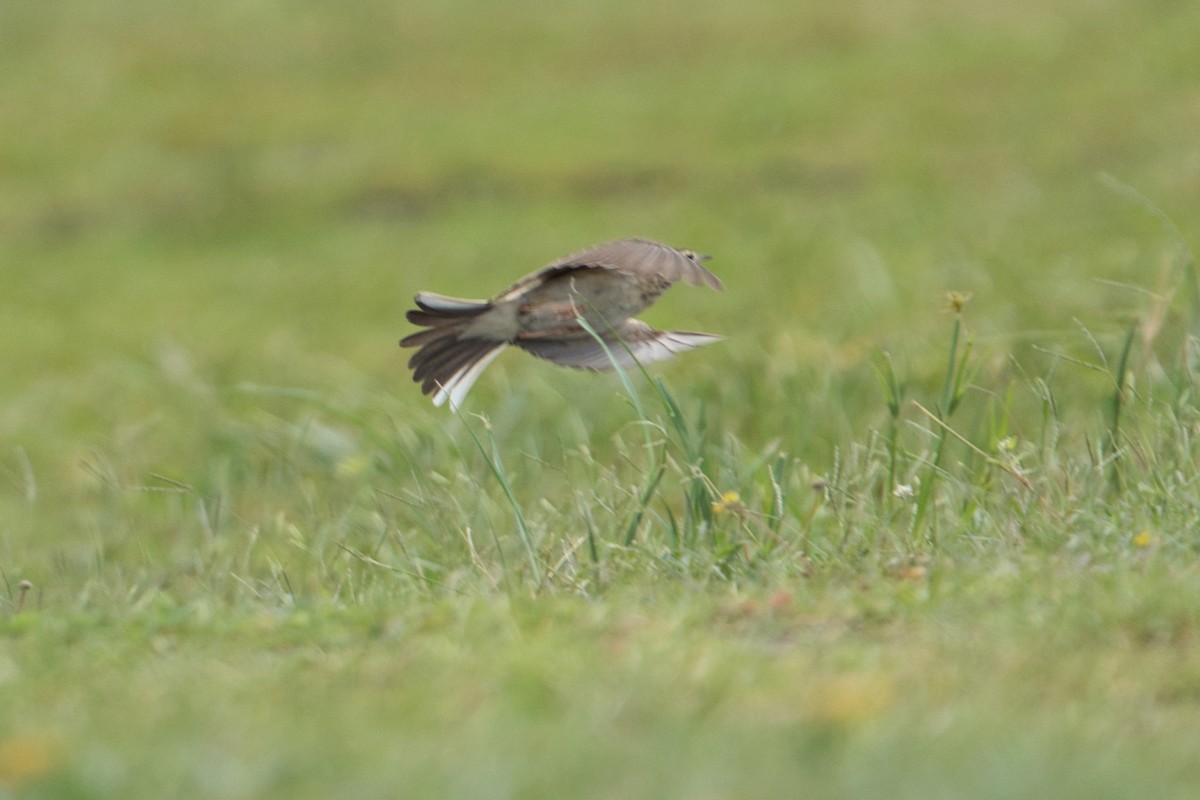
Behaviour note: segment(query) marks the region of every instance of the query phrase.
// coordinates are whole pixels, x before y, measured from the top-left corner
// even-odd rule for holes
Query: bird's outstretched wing
[[[708,257],[685,250],[679,250],[657,242],[643,239],[629,239],[600,244],[565,257],[525,277],[493,298],[493,302],[500,302],[519,296],[529,289],[556,275],[579,269],[595,268],[608,269],[633,275],[657,276],[670,283],[681,280],[692,285],[709,287],[720,292],[724,287],[719,278],[700,264]]]
[[[518,339],[513,343],[533,355],[563,366],[601,371],[613,369],[613,362],[625,369],[639,363],[650,363],[667,359],[681,352],[721,340],[721,336],[706,333],[658,330],[638,320],[631,319],[624,322],[617,330],[601,334],[604,345],[591,336],[575,338]]]

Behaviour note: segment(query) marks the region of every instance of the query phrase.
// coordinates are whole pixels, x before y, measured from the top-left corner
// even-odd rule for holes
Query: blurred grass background
[[[1180,2],[847,3],[414,2],[16,2],[0,5],[0,555],[8,597],[0,782],[52,796],[373,796],[363,773],[448,796],[780,796],[799,785],[829,797],[912,790],[958,787],[955,796],[1122,796],[1150,784],[1160,797],[1189,796],[1185,730],[1196,721],[1195,558],[1189,431],[1151,420],[1142,457],[1148,488],[1114,512],[1087,492],[1088,459],[1102,454],[1114,362],[1135,319],[1136,384],[1143,398],[1188,397],[1176,370],[1198,317],[1186,294],[1200,197],[1200,7]],[[660,563],[615,548],[610,579],[531,602],[504,584],[496,553],[517,557],[510,511],[458,421],[418,395],[396,344],[415,290],[486,297],[543,263],[597,241],[637,235],[713,254],[724,295],[678,287],[646,315],[653,324],[725,333],[729,340],[657,368],[698,428],[715,488],[751,491],[766,462],[786,453],[798,485],[869,467],[889,414],[870,359],[882,350],[923,403],[942,386],[951,319],[945,293],[964,291],[980,400],[968,433],[1042,441],[1079,465],[1036,528],[1009,539],[1001,514],[943,549],[895,544],[889,515],[865,520],[866,561],[817,544],[710,586],[684,552]],[[508,354],[471,392],[547,552],[594,524],[603,542],[619,539],[624,498],[643,475],[619,382]],[[1178,567],[1123,571],[1129,538],[1145,528],[1169,543]],[[403,570],[374,569],[372,542],[412,535]],[[1178,490],[1153,481],[1157,441],[1179,444]],[[949,563],[941,589],[878,579]],[[1095,559],[1118,573],[1096,587],[1078,565]],[[617,677],[578,699],[574,686],[612,668]],[[1046,437],[1047,396],[1059,425]]]

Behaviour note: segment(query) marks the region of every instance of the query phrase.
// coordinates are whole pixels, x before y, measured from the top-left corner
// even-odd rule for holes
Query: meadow
[[[320,2],[65,0],[0,7],[0,798],[586,798],[1192,798],[1200,781],[1194,738],[1200,729],[1200,282],[1194,256],[1200,205],[1200,6],[1169,2],[717,2]],[[398,342],[415,291],[486,297],[548,261],[596,242],[639,235],[710,254],[725,293],[678,285],[643,317],[656,326],[721,333],[726,341],[623,375],[575,372],[509,352],[486,371],[459,415],[432,406],[411,381]]]

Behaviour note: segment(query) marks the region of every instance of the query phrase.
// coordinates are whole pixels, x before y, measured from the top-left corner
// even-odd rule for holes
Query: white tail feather
[[[418,292],[415,298],[417,304],[430,310],[452,314],[456,313],[477,311],[488,305],[487,301],[451,297],[430,292]]]
[[[445,383],[440,385],[433,397],[432,401],[435,406],[440,406],[448,400],[452,411],[457,412],[470,389],[489,364],[501,353],[505,346],[501,344],[477,360],[454,373]]]

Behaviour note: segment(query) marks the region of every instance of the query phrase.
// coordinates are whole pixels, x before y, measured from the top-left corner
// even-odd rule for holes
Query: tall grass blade
[[[543,584],[543,575],[534,544],[527,525],[525,517],[508,477],[494,439],[490,437],[491,449],[490,454],[476,433],[463,417],[462,413],[458,412],[466,429],[477,447],[489,469],[501,487],[513,512],[518,531],[519,538],[523,546],[536,589],[540,591]]]
[[[1114,389],[1111,401],[1111,425],[1108,438],[1108,460],[1110,467],[1110,481],[1114,490],[1120,491],[1123,484],[1120,461],[1120,432],[1123,409],[1127,402],[1126,387],[1133,341],[1138,328],[1139,322],[1135,319],[1127,332],[1117,364]]]

